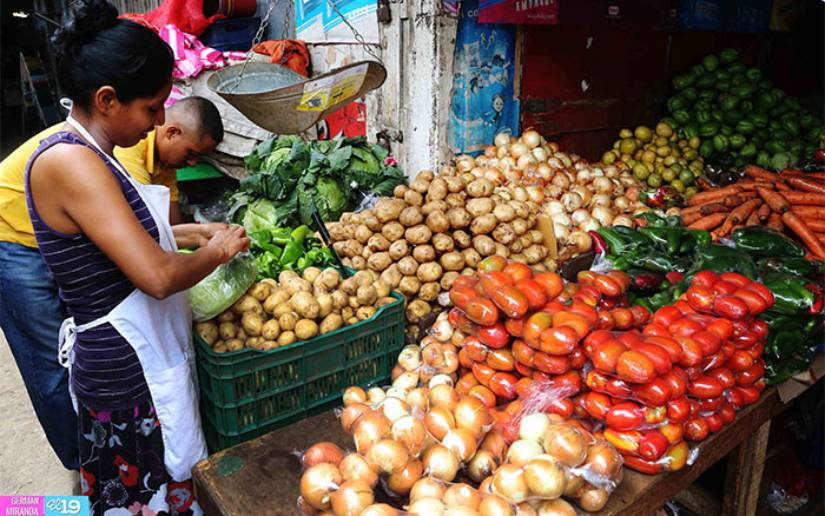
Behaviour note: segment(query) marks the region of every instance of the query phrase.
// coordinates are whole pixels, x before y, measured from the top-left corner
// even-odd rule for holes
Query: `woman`
[[[189,484],[191,467],[206,454],[198,413],[191,340],[191,314],[183,291],[197,283],[215,268],[249,246],[241,227],[221,227],[202,236],[171,228],[168,221],[169,189],[137,184],[111,156],[114,146],[131,147],[164,121],[163,104],[170,91],[173,60],[168,47],[150,29],[117,18],[117,10],[105,0],[83,0],[73,20],[54,35],[60,81],[74,105],[64,130],[44,140],[29,162],[26,174],[27,203],[39,247],[71,316],[62,325],[60,359],[70,370],[70,385],[78,414],[82,494],[90,496],[94,514],[114,514],[199,511]],[[175,240],[203,245],[195,253],[178,254]]]

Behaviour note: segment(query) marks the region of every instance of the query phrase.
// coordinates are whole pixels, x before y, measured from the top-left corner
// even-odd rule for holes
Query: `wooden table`
[[[207,515],[299,515],[296,504],[300,474],[299,453],[315,443],[322,441],[334,442],[343,448],[352,448],[351,438],[344,434],[335,415],[330,411],[214,454],[196,466],[193,475],[197,497]],[[695,463],[677,472],[653,476],[644,475],[625,469],[624,481],[611,496],[607,505],[600,514],[615,516],[646,516],[692,484],[700,474],[723,457],[733,452],[725,489],[726,497],[722,505],[723,514],[750,515],[755,514],[771,419],[786,407],[779,400],[774,389],[766,391],[760,401],[739,413],[733,423],[698,446],[698,457]]]

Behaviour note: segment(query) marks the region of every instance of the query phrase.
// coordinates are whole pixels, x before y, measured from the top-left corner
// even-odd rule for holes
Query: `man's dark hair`
[[[219,143],[223,140],[224,134],[224,129],[220,113],[213,102],[205,98],[197,96],[190,96],[177,101],[173,106],[169,108],[169,112],[174,118],[181,114],[181,118],[187,119],[198,132],[199,139],[208,136],[215,142]]]

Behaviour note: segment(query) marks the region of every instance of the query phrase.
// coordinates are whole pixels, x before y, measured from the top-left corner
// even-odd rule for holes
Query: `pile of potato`
[[[291,271],[281,272],[277,281],[268,278],[252,285],[246,293],[227,310],[214,319],[196,324],[196,330],[201,338],[217,352],[231,352],[247,348],[261,350],[269,350],[306,340],[373,317],[378,309],[395,301],[390,295],[390,286],[372,271],[360,271],[350,278],[342,280],[338,271],[332,268],[322,270],[315,267],[305,269],[302,277]]]
[[[462,273],[472,274],[482,258],[496,254],[529,264],[538,270],[555,270],[557,263],[548,257],[544,234],[537,229],[538,206],[532,202],[513,199],[507,191],[496,191],[495,183],[477,172],[459,173],[454,167],[443,167],[439,176],[430,171],[423,171],[408,185],[398,185],[392,198],[382,198],[370,209],[357,213],[344,213],[339,222],[328,223],[329,232],[334,242],[334,248],[346,265],[358,270],[369,270],[379,274],[382,280],[392,289],[396,289],[408,298],[407,313],[408,322],[416,324],[430,312],[440,293],[448,291],[456,278]]]

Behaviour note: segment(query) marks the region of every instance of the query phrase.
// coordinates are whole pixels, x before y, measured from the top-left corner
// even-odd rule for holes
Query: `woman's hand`
[[[216,253],[221,263],[226,263],[237,254],[248,249],[250,244],[250,240],[247,236],[243,227],[235,225],[229,226],[224,224],[224,228],[216,230],[208,240],[206,247]]]
[[[179,248],[197,248],[206,246],[210,239],[219,231],[227,229],[231,226],[229,224],[217,222],[202,224],[180,224],[172,227],[176,242]]]

